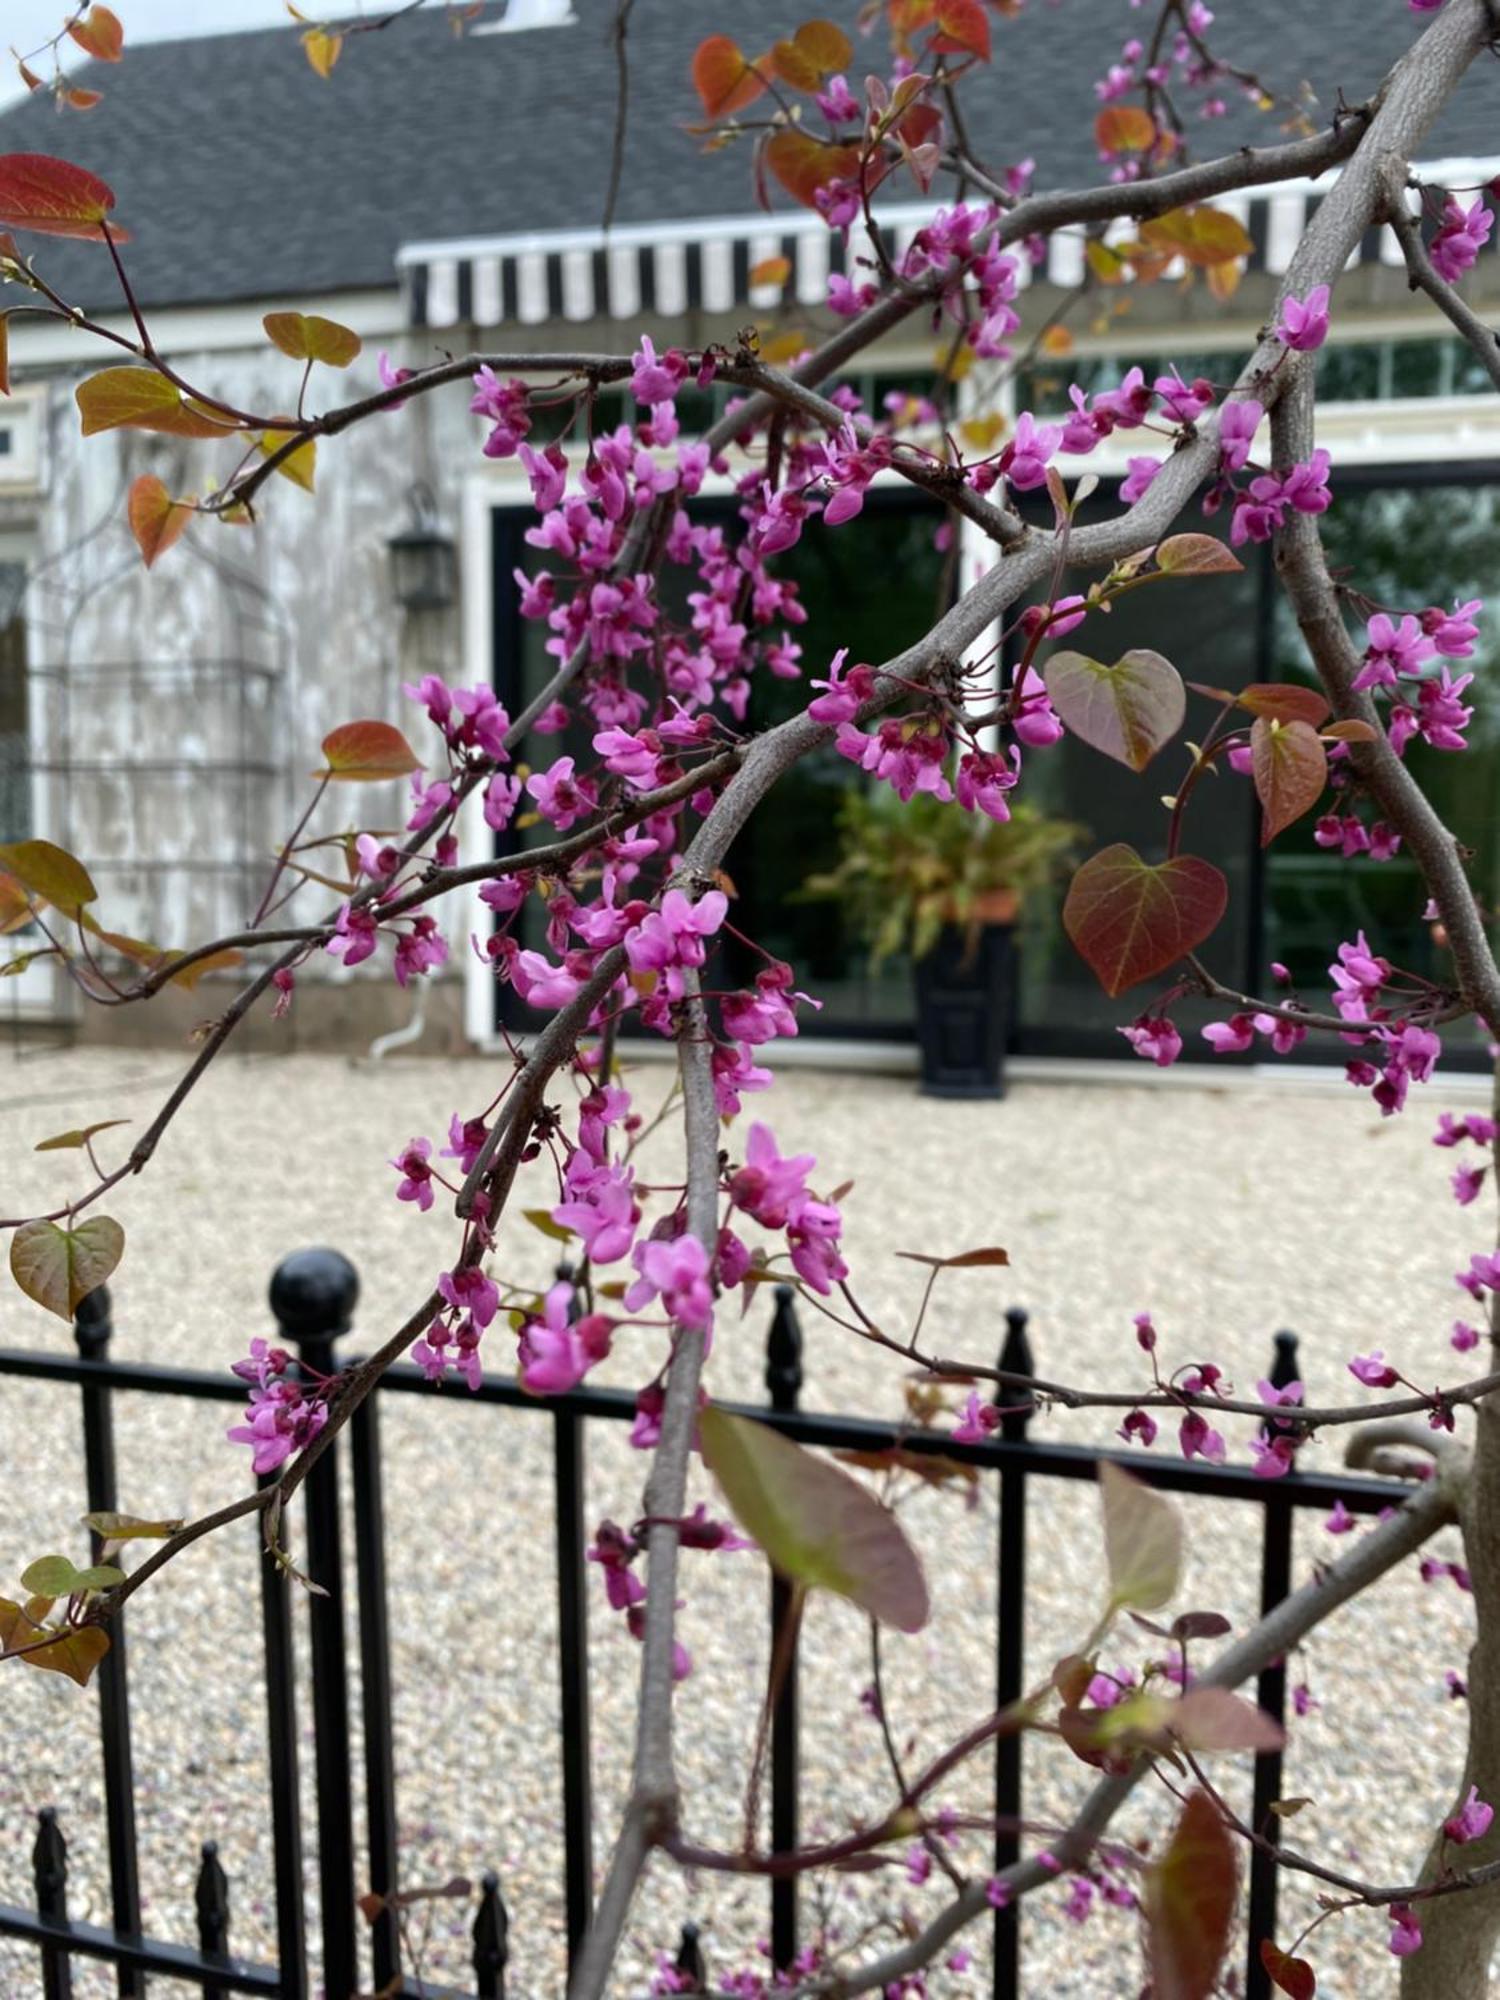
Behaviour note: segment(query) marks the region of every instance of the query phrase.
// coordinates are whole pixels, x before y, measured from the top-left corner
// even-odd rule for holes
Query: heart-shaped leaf
[[[1379,740],[1379,731],[1372,725],[1359,718],[1348,718],[1325,723],[1318,732],[1326,740],[1367,743]]]
[[[847,71],[853,59],[852,45],[842,29],[826,19],[802,23],[789,40],[778,41],[770,51],[769,63],[777,77],[795,89],[809,92],[816,91],[827,76]]]
[[[293,310],[264,315],[263,325],[268,336],[282,352],[295,359],[321,362],[337,368],[347,367],[362,351],[363,343],[359,335],[343,324],[320,315],[305,315]]]
[[[1128,651],[1112,667],[1073,651],[1056,652],[1042,669],[1048,697],[1065,725],[1086,743],[1139,772],[1182,726],[1186,710],[1185,688],[1177,669],[1161,654],[1145,648]]]
[[[935,1269],[961,1269],[985,1267],[1007,1266],[1010,1261],[1007,1251],[997,1246],[974,1249],[947,1257],[940,1257],[924,1253],[896,1252],[897,1257],[929,1266]]]
[[[66,1320],[71,1319],[81,1299],[106,1282],[120,1261],[125,1241],[123,1229],[112,1218],[96,1215],[69,1232],[48,1221],[36,1220],[23,1225],[12,1236],[9,1267],[20,1289],[37,1303]]]
[[[276,472],[309,493],[315,491],[316,457],[316,440],[310,438],[278,460],[275,468]],[[282,429],[268,429],[260,435],[259,444],[262,452],[266,457],[270,457],[295,438],[296,432]]]
[[[817,189],[832,181],[849,178],[859,171],[861,147],[851,144],[840,145],[819,140],[800,130],[785,128],[773,133],[765,148],[765,162],[785,190],[805,206],[812,207]]]
[[[152,474],[142,474],[131,485],[128,501],[129,522],[147,568],[178,540],[192,519],[196,510],[191,503],[174,499],[161,479]]]
[[[81,1517],[81,1524],[90,1529],[106,1542],[136,1539],[168,1539],[184,1526],[182,1519],[147,1520],[124,1513],[109,1511],[96,1511]]]
[[[1112,154],[1127,151],[1144,151],[1150,148],[1156,136],[1156,125],[1150,114],[1140,107],[1114,103],[1106,107],[1097,114],[1095,121],[1095,137],[1099,152]]]
[[[980,0],[937,0],[935,12],[935,31],[932,47],[936,53],[968,54],[986,62],[990,61],[991,47],[989,20]]]
[[[767,86],[758,69],[767,65],[753,66],[730,36],[719,34],[708,37],[699,45],[692,60],[691,75],[708,119],[726,118],[744,108],[762,94]]]
[[[1313,2000],[1317,1990],[1317,1982],[1313,1968],[1307,1961],[1289,1955],[1280,1949],[1269,1939],[1261,1939],[1259,1953],[1263,1967],[1277,1989],[1291,1996],[1293,2000]]]
[[[116,428],[134,428],[162,434],[193,438],[220,439],[234,430],[232,421],[193,399],[185,398],[177,387],[151,367],[121,366],[100,370],[80,383],[75,391],[85,437]]]
[[[1220,870],[1198,857],[1182,856],[1161,864],[1147,864],[1134,849],[1123,843],[1109,847],[1083,864],[1072,880],[1062,913],[1066,933],[1111,998],[1177,962],[1212,934],[1227,907],[1228,885]]]
[[[1144,1899],[1147,1950],[1154,2000],[1210,2000],[1228,1944],[1235,1909],[1237,1882],[1236,1855],[1233,1840],[1216,1805],[1205,1791],[1191,1792],[1165,1854],[1147,1873]]]
[[[1240,706],[1253,714],[1286,722],[1300,720],[1317,728],[1330,713],[1330,704],[1320,691],[1312,687],[1296,683],[1256,683],[1246,687],[1234,698]]]
[[[115,206],[115,194],[102,179],[82,168],[52,156],[28,153],[0,154],[0,224],[50,235],[104,240],[103,223]],[[128,233],[113,223],[108,232],[117,241],[128,241]]]
[[[1155,557],[1158,567],[1164,573],[1175,575],[1200,575],[1241,571],[1243,565],[1227,546],[1216,537],[1201,533],[1185,533],[1168,538],[1157,547]]]
[[[1101,1460],[1098,1472],[1112,1603],[1118,1607],[1150,1611],[1167,1603],[1178,1588],[1182,1559],[1182,1525],[1176,1509],[1161,1495],[1108,1460]]]
[[[96,60],[113,63],[121,60],[124,36],[120,21],[110,8],[101,4],[92,4],[81,18],[68,23],[68,32],[74,41]]]
[[[20,1581],[28,1592],[52,1599],[68,1595],[75,1587],[79,1573],[71,1560],[63,1555],[49,1555],[33,1561],[22,1574]]]
[[[0,845],[0,867],[30,891],[69,915],[76,915],[84,905],[97,900],[97,891],[85,867],[71,853],[42,838]]]
[[[83,1148],[93,1136],[100,1132],[130,1122],[121,1118],[97,1122],[83,1128],[75,1128],[56,1135],[37,1143],[33,1150],[40,1152]]]
[[[361,720],[342,725],[326,735],[321,746],[326,760],[325,775],[342,782],[373,782],[406,776],[422,766],[401,730],[380,720]]]
[[[1261,845],[1266,847],[1277,834],[1311,808],[1321,796],[1327,781],[1327,752],[1314,727],[1304,720],[1283,721],[1260,715],[1251,727],[1252,775],[1263,809]]]
[[[328,79],[342,52],[344,37],[340,34],[316,27],[305,30],[301,39],[309,65],[320,78]]]
[[[853,1601],[880,1622],[913,1633],[926,1623],[930,1606],[919,1559],[894,1515],[860,1481],[766,1426],[711,1406],[699,1415],[702,1451],[741,1527],[758,1543],[775,1569],[796,1584],[827,1589]]]
[[[1177,1702],[1170,1715],[1170,1729],[1189,1749],[1271,1751],[1284,1747],[1286,1733],[1274,1719],[1251,1702],[1225,1688],[1208,1686],[1192,1688]]]

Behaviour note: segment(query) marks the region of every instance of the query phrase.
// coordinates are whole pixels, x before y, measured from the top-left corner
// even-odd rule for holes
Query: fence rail
[[[346,1466],[352,1487],[368,1890],[388,1899],[400,1890],[379,1406],[387,1394],[434,1393],[417,1367],[393,1366],[304,1484],[308,1566],[328,1595],[308,1598],[322,1982],[328,2000],[347,2000],[362,1988],[365,1963],[377,1994],[401,1977],[403,2000],[504,2000],[510,1946],[500,1879],[486,1873],[473,1908],[472,1987],[461,1994],[403,1973],[398,1919],[388,1902],[361,1940],[357,1911],[350,1694],[340,1492]],[[292,1595],[281,1573],[263,1562],[261,1598],[278,1962],[254,1964],[231,1954],[230,1886],[213,1841],[204,1842],[196,1887],[197,1945],[158,1941],[143,1935],[124,1615],[97,1673],[112,1921],[106,1928],[67,1917],[67,1843],[53,1808],[40,1809],[33,1855],[34,1907],[0,1903],[0,1932],[37,1947],[44,2000],[70,2000],[74,1957],[112,1963],[120,1996],[145,1996],[150,1973],[193,1983],[211,2000],[242,1994],[310,2000]],[[998,1490],[996,1708],[1017,1699],[1024,1690],[1028,1489],[1035,1478],[1095,1479],[1101,1458],[1114,1459],[1159,1488],[1261,1508],[1261,1610],[1290,1592],[1295,1512],[1341,1502],[1353,1514],[1379,1513],[1400,1492],[1389,1481],[1297,1471],[1268,1483],[1250,1469],[1032,1439],[1028,1408],[1012,1409],[983,1444],[801,1409],[802,1341],[791,1288],[779,1287],[766,1345],[766,1405],[740,1408],[808,1447],[939,1454],[994,1474]],[[512,1380],[488,1374],[468,1398],[551,1423],[559,1635],[565,1925],[570,1959],[590,1922],[593,1886],[585,1482],[588,1425],[635,1419],[633,1395],[591,1387],[541,1402]],[[81,1302],[74,1328],[78,1357],[0,1348],[0,1377],[74,1385],[80,1390],[88,1509],[117,1509],[112,1400],[121,1391],[237,1403],[243,1386],[227,1374],[110,1361],[111,1307],[103,1289]],[[358,1298],[358,1274],[339,1253],[314,1249],[285,1259],[271,1280],[270,1303],[281,1336],[309,1369],[332,1374]],[[770,1726],[770,1813],[773,1850],[795,1847],[799,1815],[798,1690],[795,1645]],[[1272,1854],[1256,1848],[1251,1860],[1246,2000],[1272,2000],[1257,1946],[1275,1931],[1277,1871]],[[997,1869],[1017,1859],[1022,1805],[1021,1738],[997,1737],[994,1779]],[[797,1879],[785,1874],[769,1881],[771,1961],[789,1967],[800,1945]],[[1021,1907],[995,1912],[993,1994],[999,2000],[1020,1995]],[[1254,1822],[1275,1843],[1282,1758],[1270,1751],[1254,1759]],[[1026,1313],[1010,1310],[998,1364],[1009,1373],[1035,1372]],[[687,1924],[677,1946],[676,1967],[705,1992],[710,1981],[698,1928]],[[1278,1664],[1261,1673],[1256,1697],[1279,1721],[1285,1715],[1285,1667]],[[1278,1333],[1269,1379],[1279,1387],[1297,1378],[1296,1337]],[[774,1578],[769,1591],[772,1648],[789,1614],[789,1591]]]

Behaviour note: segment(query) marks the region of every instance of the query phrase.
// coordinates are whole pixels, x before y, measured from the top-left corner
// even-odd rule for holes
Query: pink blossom
[[[394,973],[398,985],[405,987],[411,978],[434,970],[446,962],[449,954],[447,942],[439,933],[435,919],[425,914],[412,919],[412,928],[397,938],[394,959]]]
[[[1475,1201],[1481,1190],[1487,1169],[1482,1166],[1464,1166],[1456,1170],[1451,1177],[1451,1184],[1455,1200],[1461,1205],[1467,1206]]]
[[[1398,1903],[1390,1906],[1389,1913],[1393,1928],[1388,1940],[1388,1949],[1397,1956],[1407,1956],[1421,1948],[1422,1934],[1419,1921],[1409,1905]]]
[[[546,772],[533,772],[526,779],[526,790],[536,799],[538,812],[561,832],[565,832],[580,819],[595,811],[598,805],[597,789],[589,779],[575,779],[575,761],[570,755],[557,759]]]
[[[1222,1435],[1210,1427],[1205,1418],[1198,1411],[1189,1411],[1184,1416],[1179,1427],[1179,1442],[1183,1457],[1190,1460],[1196,1455],[1213,1462],[1223,1462],[1226,1456],[1226,1444]]]
[[[1201,1030],[1202,1036],[1218,1054],[1228,1054],[1244,1052],[1253,1046],[1255,1028],[1254,1017],[1242,1013],[1234,1015],[1227,1023],[1209,1023]]]
[[[1356,1356],[1348,1363],[1349,1371],[1359,1380],[1369,1387],[1382,1388],[1396,1385],[1401,1379],[1398,1371],[1385,1362],[1382,1350],[1374,1350],[1367,1356]]]
[[[809,703],[807,712],[813,720],[826,724],[851,722],[874,691],[874,672],[868,665],[857,665],[844,674],[843,667],[848,648],[840,648],[832,658],[827,680],[814,680],[809,685],[826,691]]]
[[[499,1287],[475,1265],[466,1265],[440,1275],[437,1288],[440,1295],[455,1311],[469,1314],[480,1329],[487,1328],[499,1309]]]
[[[1478,1329],[1462,1321],[1454,1321],[1449,1343],[1457,1352],[1470,1352],[1480,1344],[1481,1335]]]
[[[1171,1066],[1181,1054],[1182,1038],[1174,1024],[1166,1017],[1143,1014],[1130,1024],[1117,1029],[1130,1044],[1136,1054],[1160,1067]]]
[[[1482,194],[1466,209],[1456,196],[1450,194],[1446,199],[1441,226],[1429,246],[1429,254],[1435,270],[1447,283],[1454,284],[1471,268],[1492,230],[1493,221],[1486,208]]]
[[[376,920],[366,907],[356,908],[347,900],[340,909],[335,926],[335,933],[327,942],[326,949],[329,955],[342,958],[346,967],[353,967],[371,955],[375,948],[378,936]]]
[[[950,1435],[954,1442],[981,1444],[987,1442],[999,1425],[1000,1413],[994,1405],[982,1401],[977,1391],[971,1391],[959,1421]]]
[[[1134,456],[1127,459],[1128,475],[1121,483],[1119,493],[1120,501],[1126,505],[1133,505],[1146,495],[1162,467],[1162,461],[1149,456]]]
[[[1011,716],[1011,725],[1017,738],[1029,747],[1044,748],[1059,741],[1064,733],[1063,726],[1052,707],[1042,680],[1034,667],[1027,667],[1019,689],[1020,699]]]
[[[1148,1412],[1136,1408],[1127,1414],[1117,1434],[1128,1445],[1138,1440],[1142,1446],[1148,1448],[1153,1444],[1158,1433],[1158,1426]]]
[[[1417,619],[1409,614],[1402,616],[1398,623],[1385,613],[1379,613],[1370,619],[1367,628],[1367,646],[1362,667],[1352,684],[1356,691],[1377,686],[1395,686],[1398,675],[1411,677],[1435,649]]]
[[[643,334],[639,347],[632,356],[634,367],[630,382],[631,393],[638,403],[651,405],[672,402],[688,372],[686,360],[680,353],[671,349],[659,360],[649,336]]]
[[[1351,1532],[1357,1524],[1355,1518],[1348,1510],[1339,1498],[1323,1524],[1326,1532],[1335,1535],[1341,1535]]]
[[[434,1202],[434,1192],[431,1184],[433,1171],[429,1164],[432,1148],[430,1140],[423,1138],[413,1138],[398,1158],[390,1163],[403,1177],[397,1191],[397,1199],[407,1202],[415,1202],[423,1212],[430,1210]]]
[[[781,1158],[770,1130],[761,1123],[753,1123],[749,1130],[745,1164],[729,1179],[730,1200],[767,1229],[784,1229],[808,1202],[806,1176],[816,1163],[812,1155]]]
[[[640,1276],[625,1295],[627,1309],[635,1313],[659,1296],[668,1315],[682,1327],[706,1331],[711,1324],[713,1304],[707,1252],[695,1236],[685,1233],[672,1239],[652,1238],[636,1244],[632,1257]]]
[[[592,1263],[598,1265],[616,1262],[630,1251],[640,1213],[634,1198],[632,1169],[595,1165],[582,1151],[574,1153],[568,1164],[565,1179],[568,1197],[550,1210],[553,1222],[578,1234]]]
[[[1309,352],[1321,347],[1329,332],[1329,310],[1330,288],[1326,284],[1313,287],[1302,301],[1289,294],[1283,301],[1279,318],[1274,329],[1275,335],[1287,348],[1300,352]]]
[[[682,890],[668,889],[658,911],[649,911],[634,930],[625,937],[625,950],[632,969],[638,972],[663,971],[673,968],[702,966],[707,955],[704,940],[718,932],[727,913],[728,901],[722,890],[710,890],[694,904]]]
[[[532,1393],[543,1395],[561,1394],[577,1386],[591,1366],[608,1351],[607,1331],[600,1351],[592,1352],[581,1328],[570,1321],[575,1294],[571,1284],[559,1281],[546,1294],[541,1318],[528,1318],[521,1330],[518,1349],[523,1387]]]
[[[1226,402],[1221,409],[1219,435],[1221,460],[1225,471],[1232,472],[1242,470],[1248,462],[1256,433],[1264,417],[1263,405],[1252,397]]]
[[[1447,1838],[1454,1843],[1462,1845],[1480,1839],[1488,1832],[1494,1817],[1494,1807],[1479,1799],[1476,1786],[1471,1786],[1466,1799],[1458,1812],[1445,1819],[1443,1829]]]
[[[1017,491],[1033,490],[1045,484],[1047,464],[1058,448],[1062,434],[1061,426],[1038,426],[1030,412],[1022,412],[1018,417],[1013,435],[999,456],[998,469]]]
[[[258,1475],[269,1474],[318,1436],[328,1419],[327,1405],[321,1398],[308,1401],[297,1383],[281,1379],[267,1388],[252,1388],[247,1421],[225,1431],[228,1441],[248,1444],[252,1450],[252,1470]]]

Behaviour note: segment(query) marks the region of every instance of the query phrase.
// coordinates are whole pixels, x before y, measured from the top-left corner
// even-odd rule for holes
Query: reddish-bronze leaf
[[[1159,569],[1165,573],[1177,575],[1197,575],[1240,571],[1244,566],[1227,546],[1215,536],[1199,533],[1185,533],[1168,538],[1156,548],[1155,557]]]
[[[1240,706],[1253,714],[1287,722],[1298,720],[1318,729],[1330,712],[1329,703],[1318,689],[1295,683],[1257,683],[1246,687],[1233,697]]]
[[[1315,729],[1305,720],[1284,721],[1260,715],[1251,728],[1252,775],[1263,809],[1261,843],[1263,847],[1316,803],[1327,783],[1327,752]]]
[[[1137,106],[1116,104],[1107,106],[1098,113],[1095,120],[1095,139],[1100,152],[1114,154],[1129,151],[1147,151],[1156,138],[1156,126],[1149,113]]]
[[[749,271],[749,283],[751,287],[784,287],[790,280],[792,273],[791,260],[784,256],[778,256],[762,260]],[[805,344],[803,337],[799,335],[799,342]]]
[[[934,36],[931,46],[936,53],[970,54],[987,63],[991,53],[989,21],[981,0],[939,0],[935,10]]]
[[[699,45],[693,57],[691,75],[707,116],[712,119],[728,117],[755,101],[767,88],[763,77],[730,36],[720,34],[708,37]]]
[[[946,1258],[924,1253],[901,1252],[893,1253],[899,1258],[920,1263],[936,1270],[978,1268],[1008,1266],[1010,1261],[1007,1251],[997,1246],[969,1250]]]
[[[1252,253],[1253,244],[1242,224],[1227,212],[1203,203],[1173,210],[1142,224],[1140,234],[1145,244],[1165,257],[1180,255],[1191,265],[1210,270]]]
[[[783,128],[772,135],[765,149],[766,164],[787,192],[806,206],[813,207],[816,189],[834,180],[847,178],[857,173],[860,162],[860,147],[853,144],[839,145],[821,141],[801,131]]]
[[[196,510],[191,503],[172,498],[164,484],[155,474],[143,474],[133,482],[129,492],[128,512],[130,525],[147,568],[181,536]]]
[[[1313,1968],[1306,1960],[1293,1957],[1281,1950],[1269,1939],[1261,1939],[1259,1950],[1262,1965],[1274,1985],[1295,2000],[1313,2000],[1317,1990],[1317,1982]]]
[[[1152,1975],[1154,2000],[1210,2000],[1228,1944],[1236,1902],[1237,1874],[1235,1845],[1216,1805],[1204,1790],[1191,1792],[1165,1854],[1148,1872],[1144,1900],[1148,1965]]]
[[[1285,1746],[1285,1732],[1272,1716],[1228,1689],[1210,1686],[1191,1688],[1171,1709],[1170,1730],[1191,1750],[1276,1750]]]
[[[847,70],[852,60],[853,50],[847,35],[834,23],[824,20],[801,23],[790,40],[777,41],[770,52],[769,63],[776,76],[793,88],[809,92],[817,90],[827,76]]]
[[[363,344],[360,336],[343,324],[320,315],[305,315],[293,310],[264,315],[263,325],[268,336],[281,351],[295,359],[318,361],[337,368],[347,367],[361,352]]]
[[[63,1672],[80,1685],[86,1685],[96,1665],[109,1649],[109,1634],[100,1626],[46,1628],[38,1623],[30,1605],[25,1607],[5,1599],[0,1599],[0,1651],[15,1655],[21,1663],[43,1670]],[[46,1643],[38,1644],[50,1629],[59,1635]]]
[[[1181,856],[1161,864],[1147,864],[1132,847],[1120,842],[1092,857],[1075,874],[1064,905],[1063,922],[1067,934],[1111,998],[1169,967],[1206,940],[1217,926],[1227,904],[1228,884],[1220,871],[1199,857]]]
[[[27,153],[0,154],[0,223],[44,234],[104,241],[103,223],[115,206],[115,194],[103,180],[82,168],[52,156]],[[109,232],[118,242],[128,240],[127,232],[111,222]]]
[[[153,368],[133,366],[108,368],[86,378],[75,391],[85,437],[114,428],[126,427],[191,438],[221,438],[234,427],[228,418],[215,416],[201,404],[184,398],[179,389]]]
[[[1323,738],[1336,741],[1368,743],[1379,741],[1379,731],[1372,725],[1362,719],[1353,718],[1334,721],[1323,726],[1319,732]]]
[[[68,32],[77,44],[97,60],[112,63],[121,60],[124,39],[122,24],[110,8],[101,4],[92,4],[82,18],[69,23]]]
[[[399,728],[379,720],[360,720],[337,727],[325,737],[321,746],[326,760],[326,771],[315,774],[346,782],[369,782],[403,777],[421,768],[421,763]]]
[[[1049,698],[1067,728],[1087,744],[1139,773],[1182,726],[1186,712],[1185,689],[1178,671],[1164,656],[1146,647],[1128,651],[1112,667],[1073,651],[1059,651],[1048,660],[1042,672]]]

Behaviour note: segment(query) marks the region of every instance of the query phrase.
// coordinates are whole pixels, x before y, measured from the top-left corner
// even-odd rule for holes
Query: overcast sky
[[[127,49],[131,41],[234,31],[250,27],[293,25],[283,0],[113,0],[114,9],[125,29]],[[67,0],[0,0],[0,49],[13,48],[23,55],[45,44],[71,11]],[[306,0],[301,10],[312,19],[327,20],[361,11],[355,0]],[[23,93],[12,64],[6,63],[0,78],[0,103]]]

